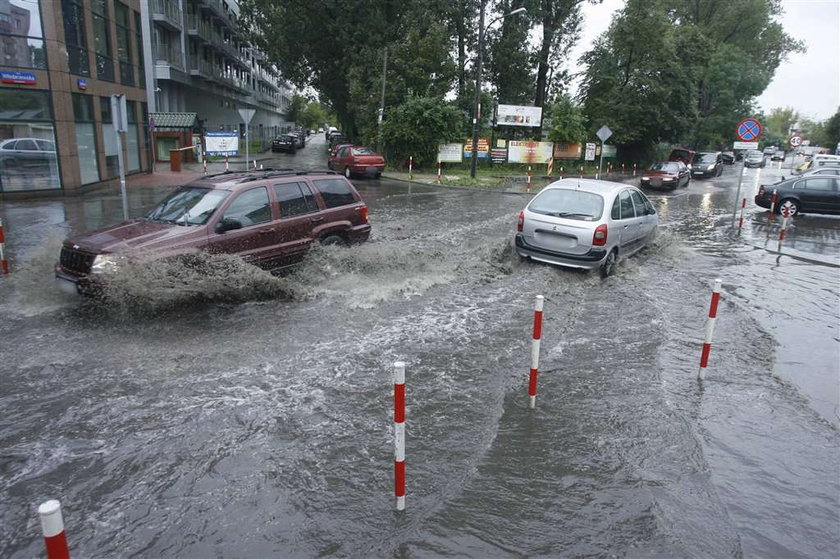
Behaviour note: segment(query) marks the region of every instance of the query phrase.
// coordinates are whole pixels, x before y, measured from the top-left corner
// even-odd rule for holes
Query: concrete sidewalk
[[[201,178],[205,173],[203,163],[182,163],[180,172],[171,171],[169,162],[157,162],[153,173],[139,173],[126,177],[126,187],[137,186],[180,186]],[[244,155],[227,158],[230,171],[239,171],[244,170],[246,164]],[[222,159],[207,163],[207,174],[214,174],[224,172],[226,168],[226,162]],[[251,168],[253,168],[253,162],[256,161],[258,167],[274,157],[271,151],[250,155]]]

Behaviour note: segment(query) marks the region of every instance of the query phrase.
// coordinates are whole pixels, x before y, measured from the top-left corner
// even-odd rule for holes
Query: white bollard
[[[714,330],[714,325],[716,317],[722,283],[721,279],[716,279],[714,284],[708,318],[705,331],[705,336],[701,356],[700,366],[698,374],[698,378],[702,381],[705,377],[705,372],[708,362]]]
[[[529,378],[529,407],[533,409],[535,405],[537,389],[537,380],[539,365],[539,359],[544,299],[544,295],[537,295],[535,302],[532,342],[531,361],[531,366]]]
[[[41,504],[38,509],[38,513],[40,518],[48,559],[69,559],[69,555],[60,503],[58,500],[50,500]]]

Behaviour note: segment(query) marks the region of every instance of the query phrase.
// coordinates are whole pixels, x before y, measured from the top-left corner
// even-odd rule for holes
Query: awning
[[[187,113],[165,112],[157,112],[149,114],[150,119],[154,119],[154,127],[157,129],[188,129],[192,130],[196,125],[197,113],[191,112]]]

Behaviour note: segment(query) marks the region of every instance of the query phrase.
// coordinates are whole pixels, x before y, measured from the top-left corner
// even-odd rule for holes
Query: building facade
[[[241,139],[245,137],[245,125],[237,109],[254,109],[255,113],[249,125],[251,152],[266,148],[272,138],[294,126],[285,117],[291,98],[291,90],[273,66],[267,63],[261,53],[244,42],[238,32],[239,6],[234,0],[147,0],[143,3],[143,21],[149,24],[146,57],[154,62],[146,68],[150,112],[170,120],[166,113],[196,113],[196,132],[211,131],[237,131]],[[169,160],[169,149],[181,147],[184,140],[175,131],[160,131],[154,134],[156,156],[158,160]]]
[[[77,192],[88,186],[116,181],[118,177],[117,141],[112,122],[110,97],[119,93],[126,96],[129,128],[124,136],[123,151],[126,173],[136,173],[150,169],[147,101],[140,0],[0,0],[0,196],[62,190],[68,193]]]

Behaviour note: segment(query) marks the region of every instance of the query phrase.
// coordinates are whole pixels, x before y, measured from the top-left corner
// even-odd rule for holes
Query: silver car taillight
[[[524,221],[524,211],[520,211],[518,218],[518,222],[517,229],[518,233],[523,231]]]

